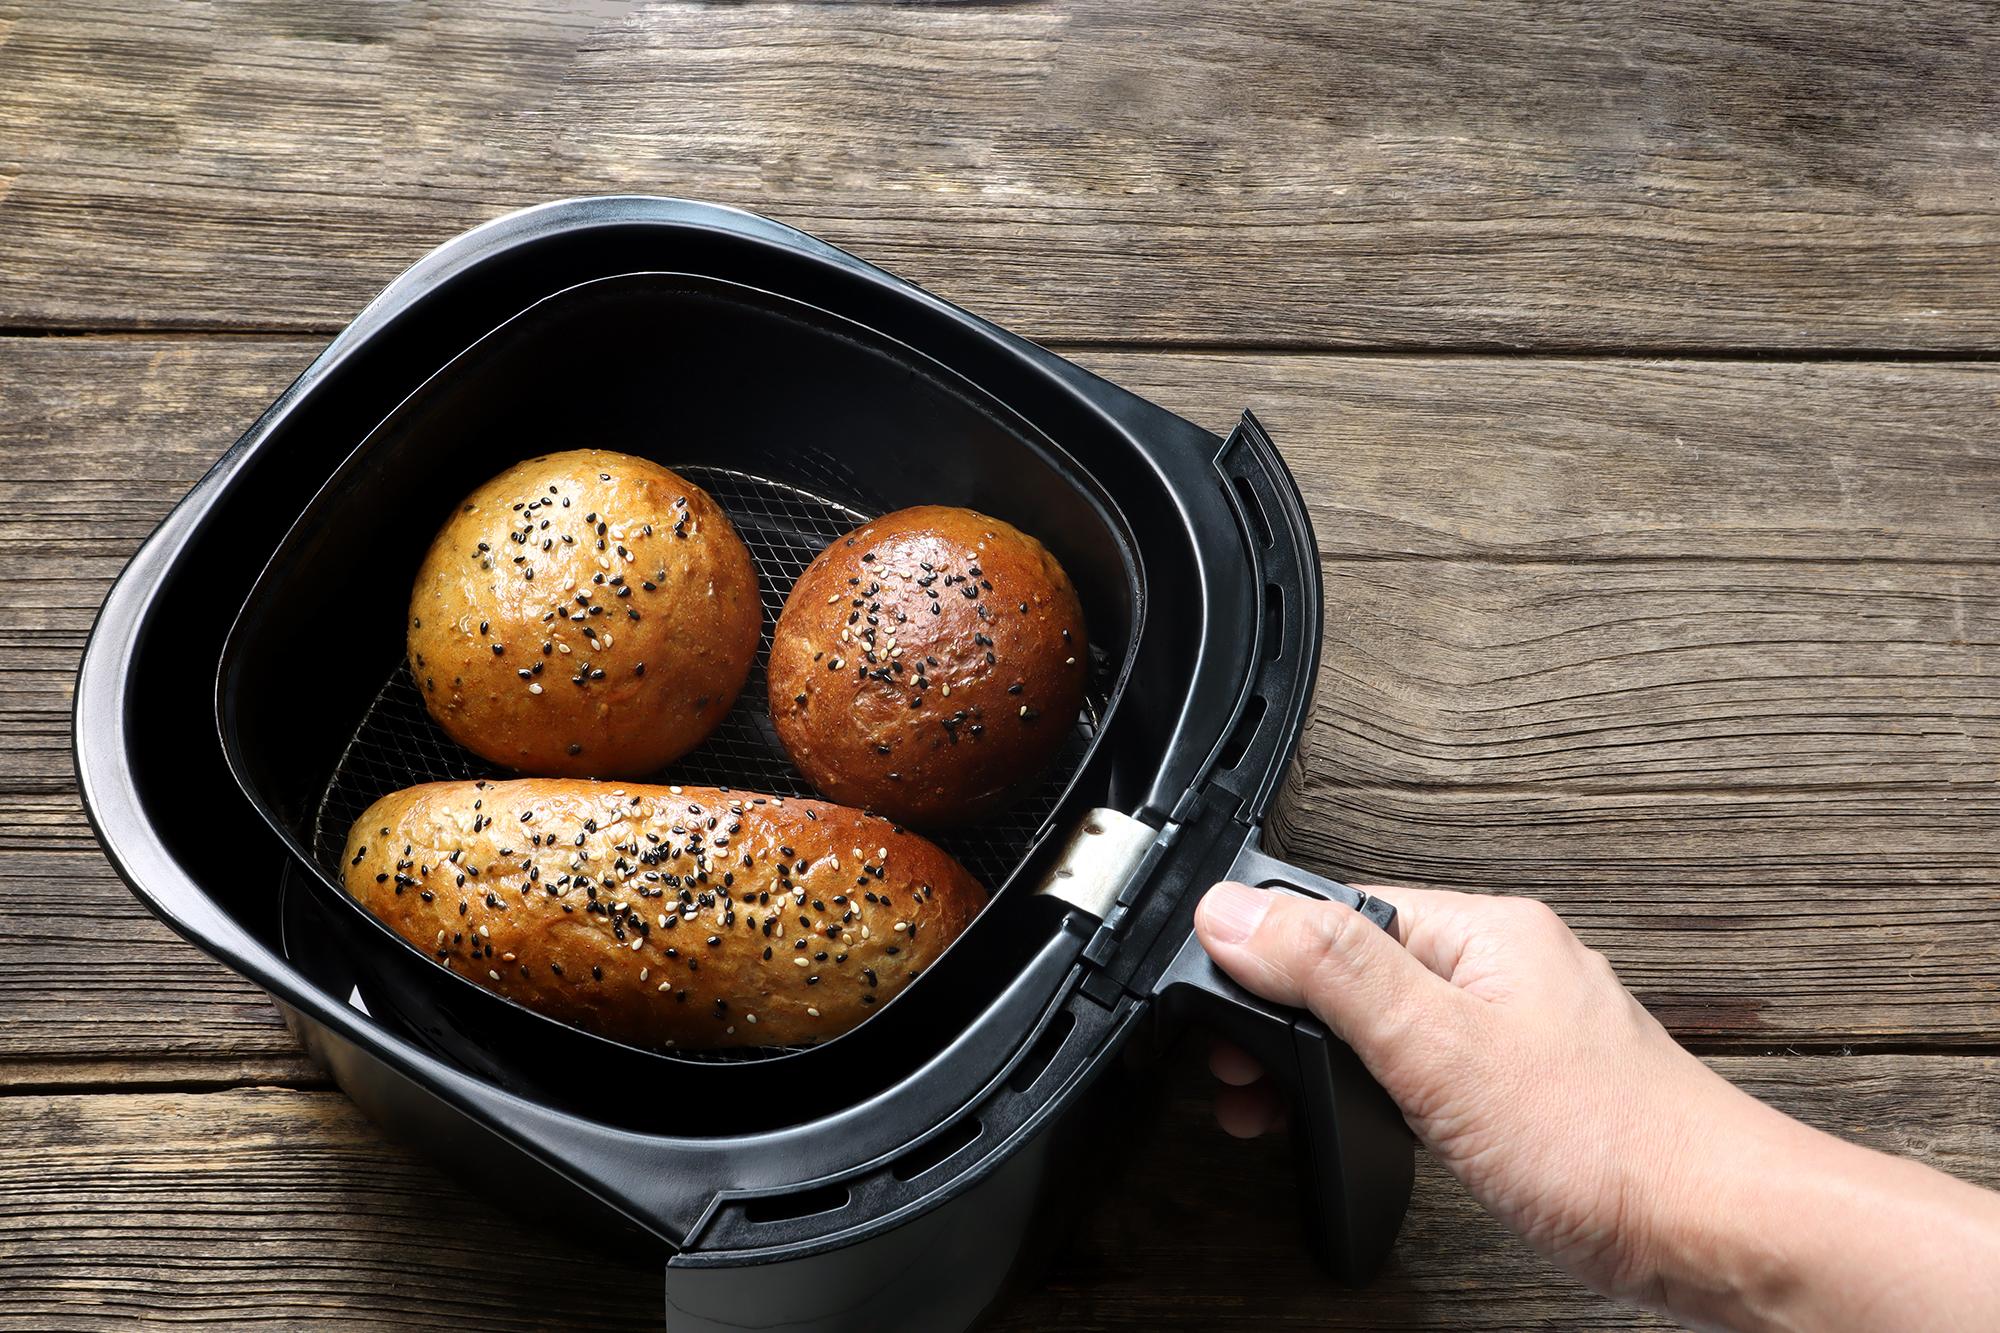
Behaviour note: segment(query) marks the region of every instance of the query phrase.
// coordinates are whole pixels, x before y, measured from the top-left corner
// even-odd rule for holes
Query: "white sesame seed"
[[[538,683],[530,683],[527,688],[529,693],[533,695],[541,695],[543,692],[543,687]]]
[[[817,1018],[821,1016],[820,1012],[817,1008],[808,1006],[807,1012],[811,1016]]]
[[[676,785],[668,787],[671,794],[679,795],[683,793],[683,787]]]
[[[639,978],[642,983],[649,979],[649,968],[642,968]]]
[[[1025,717],[1028,711],[1028,705],[1022,705],[1019,710],[1019,716]]]
[[[489,978],[494,981],[500,980],[499,974],[495,971],[489,969]]]
[[[631,949],[636,952],[642,948],[644,942],[643,938],[633,940],[630,945]]]
[[[482,938],[490,938],[490,933],[488,927],[483,924],[478,927],[478,932]]]
[[[908,923],[905,921],[899,921],[894,924],[893,929],[897,932],[902,932],[908,930]]]
[[[947,683],[941,686],[941,694],[947,697],[951,694],[951,686]]]
[[[809,960],[803,956],[795,956],[792,961],[797,966],[802,968],[809,966]]]
[[[665,992],[670,990],[672,985],[671,981],[664,981],[657,986],[658,992]]]
[[[746,1015],[746,1021],[753,1025],[757,1023],[757,1016],[753,1013],[750,1013]]]
[[[1072,656],[1065,659],[1065,665],[1073,665],[1076,659]]]
[[[512,952],[504,952],[501,956],[502,960],[511,963],[517,961],[516,955]]]
[[[556,646],[558,651],[565,655],[571,654],[572,650],[568,644],[559,642]]]

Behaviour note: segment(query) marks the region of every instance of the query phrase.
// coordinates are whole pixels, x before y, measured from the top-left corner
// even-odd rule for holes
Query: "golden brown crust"
[[[434,783],[402,790],[376,801],[352,827],[344,860],[346,890],[398,934],[448,969],[551,1017],[632,1045],[683,1049],[805,1044],[837,1036],[865,1018],[935,960],[982,909],[986,891],[936,846],[877,817],[825,803],[703,788],[524,778],[514,781]]]
[[[525,460],[484,484],[464,500],[433,541],[414,586],[407,626],[411,667],[430,713],[455,741],[485,758],[520,771],[569,776],[636,776],[652,773],[698,744],[726,714],[747,678],[757,647],[762,612],[749,553],[718,505],[700,488],[648,460],[600,450],[577,450]]]
[[[991,813],[1032,783],[1061,747],[1083,702],[1088,660],[1080,603],[1067,575],[1040,542],[999,520],[962,508],[923,506],[886,515],[834,542],[797,580],[779,621],[769,662],[770,711],[779,736],[796,767],[825,795],[920,827],[957,825]]]

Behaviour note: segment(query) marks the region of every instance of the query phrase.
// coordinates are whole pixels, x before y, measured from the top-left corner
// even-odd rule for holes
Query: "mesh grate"
[[[815,795],[789,764],[767,713],[766,665],[775,623],[789,589],[811,561],[835,539],[868,520],[866,514],[786,484],[725,469],[686,466],[678,470],[708,491],[729,516],[752,554],[763,601],[762,631],[753,670],[733,710],[702,745],[656,776],[658,781],[723,786],[785,796]],[[345,837],[353,822],[377,797],[422,782],[506,776],[450,740],[431,719],[406,664],[400,664],[371,703],[324,789],[313,820],[312,843],[319,861],[339,882]],[[1077,724],[1041,786],[1028,798],[979,827],[933,838],[993,891],[999,888],[1021,862],[1085,756],[1101,708],[1105,658],[1092,648],[1092,680]],[[850,490],[832,459],[815,459],[830,489]]]

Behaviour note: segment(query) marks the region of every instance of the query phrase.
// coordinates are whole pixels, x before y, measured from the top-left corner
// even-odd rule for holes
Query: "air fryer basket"
[[[848,1097],[872,1054],[891,1072],[945,1040],[1022,967],[1052,914],[1008,888],[1076,789],[1130,640],[1139,574],[1114,506],[1025,422],[909,349],[807,306],[747,287],[686,274],[629,273],[559,291],[495,329],[445,366],[356,447],[301,515],[260,576],[226,645],[216,687],[219,731],[242,788],[318,873],[291,877],[289,892],[319,899],[288,904],[291,947],[320,925],[372,958],[357,998],[380,1020],[399,1022],[440,1051],[508,1086],[603,1114],[632,1115],[634,1083],[663,1093],[650,1104],[687,1108],[685,1065],[736,1065],[700,1080],[744,1124],[799,1112],[796,1090],[811,1068],[836,1058],[849,1072],[832,1086]],[[811,793],[786,760],[769,722],[763,676],[771,628],[795,577],[826,544],[874,514],[920,500],[976,504],[1043,536],[1079,584],[1096,658],[1090,695],[1060,758],[1028,801],[978,827],[938,839],[997,895],[978,922],[930,971],[855,1031],[813,1048],[757,1048],[714,1054],[633,1050],[568,1028],[438,967],[368,916],[339,890],[341,848],[353,818],[378,796],[422,780],[508,776],[451,743],[428,717],[400,656],[405,592],[433,532],[464,491],[523,456],[584,444],[650,455],[710,489],[752,550],[764,602],[764,631],[753,677],[716,735],[655,778],[784,795]],[[301,651],[335,625],[339,640],[306,655]],[[610,1066],[618,1076],[577,1079],[576,1069]]]

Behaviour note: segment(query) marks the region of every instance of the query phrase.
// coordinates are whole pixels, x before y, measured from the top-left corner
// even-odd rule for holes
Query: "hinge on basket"
[[[1160,831],[1131,816],[1110,808],[1093,808],[1085,814],[1036,892],[1056,898],[1104,922],[1111,916],[1123,891],[1139,875],[1156,845],[1163,845]]]

